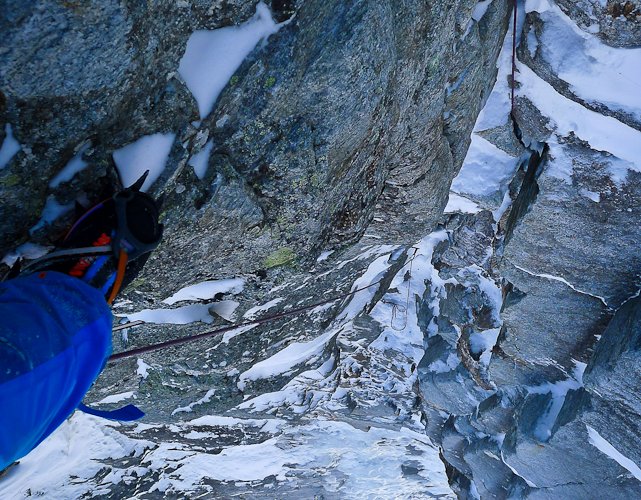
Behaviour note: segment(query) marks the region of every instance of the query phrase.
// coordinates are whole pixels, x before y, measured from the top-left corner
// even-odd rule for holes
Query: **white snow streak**
[[[84,153],[88,150],[91,144],[90,142],[86,142],[66,165],[49,183],[49,188],[57,188],[62,183],[71,180],[76,174],[84,169],[88,164],[83,158]]]
[[[543,273],[535,273],[515,264],[512,265],[516,268],[532,276],[539,277],[563,283],[570,288],[578,293],[590,296],[599,299],[607,308],[608,305],[604,298],[600,296],[581,290],[577,288],[565,279],[561,277]]]
[[[590,443],[610,458],[614,460],[631,473],[637,480],[641,481],[641,468],[631,460],[623,455],[594,429],[588,425],[586,425]]]

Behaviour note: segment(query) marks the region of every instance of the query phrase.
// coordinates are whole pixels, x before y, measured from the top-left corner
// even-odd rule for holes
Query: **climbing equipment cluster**
[[[80,279],[103,292],[110,305],[124,285],[131,282],[150,254],[158,245],[162,237],[163,227],[158,221],[160,204],[149,195],[139,191],[149,173],[147,172],[131,186],[102,201],[87,211],[76,221],[62,241],[59,249],[31,262],[23,267],[17,262],[8,277],[46,271],[58,271]]]

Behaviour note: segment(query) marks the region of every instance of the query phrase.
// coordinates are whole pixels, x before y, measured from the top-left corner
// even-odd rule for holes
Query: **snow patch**
[[[587,198],[596,203],[600,203],[600,193],[590,191],[586,189],[580,189],[579,192],[580,195]]]
[[[74,209],[74,203],[64,204],[60,204],[56,199],[54,195],[49,195],[46,201],[45,207],[43,209],[40,220],[29,230],[30,234],[33,234],[40,229],[49,225],[63,215]]]
[[[30,242],[26,242],[18,247],[14,250],[4,255],[1,262],[11,268],[19,258],[29,259],[30,260],[37,259],[45,255],[54,248],[52,247],[47,247]]]
[[[478,204],[469,199],[459,195],[453,192],[450,192],[447,205],[444,210],[444,214],[455,213],[467,213],[474,214],[482,211]]]
[[[66,165],[49,183],[49,188],[57,188],[62,183],[70,180],[79,172],[87,167],[88,163],[82,158],[89,148],[91,144],[90,142],[86,142],[74,156]]]
[[[554,122],[557,136],[567,136],[573,133],[580,139],[589,143],[593,149],[610,153],[624,161],[628,162],[628,168],[641,173],[641,132],[634,129],[609,116],[605,116],[587,109],[557,93],[555,89],[527,66],[519,62],[517,64],[520,76],[518,94],[528,98],[544,115]],[[547,144],[553,144],[558,141],[551,137]]]
[[[175,138],[175,133],[158,133],[145,136],[113,152],[113,158],[120,176],[123,186],[128,187],[141,177],[145,171],[149,169],[149,174],[142,187],[141,191],[147,191],[163,172]]]
[[[239,302],[231,300],[223,300],[214,302],[209,305],[209,312],[217,315],[229,322],[234,321],[235,317],[235,312],[239,305]]]
[[[547,383],[534,387],[526,387],[529,393],[536,394],[545,394],[550,393],[552,398],[544,414],[540,416],[534,429],[534,434],[536,438],[543,442],[547,441],[551,437],[551,432],[561,410],[568,392],[583,387],[583,374],[586,367],[585,363],[574,360],[575,368],[572,377],[553,383]]]
[[[474,133],[472,136],[471,143],[459,173],[452,182],[451,190],[459,194],[463,193],[480,196],[486,196],[505,191],[508,185],[520,163],[520,158],[511,156],[482,137]]]
[[[483,18],[493,0],[483,0],[478,2],[474,8],[471,18],[478,22]]]
[[[528,31],[527,40],[527,47],[531,58],[535,58],[539,43],[535,32],[533,28]]]
[[[165,324],[179,324],[177,325],[187,324],[199,321],[208,324],[213,322],[213,318],[209,311],[210,304],[192,304],[174,309],[165,308],[153,309],[145,309],[136,313],[114,314],[115,316],[128,318],[131,322],[140,320],[146,323]]]
[[[21,150],[21,146],[15,138],[13,134],[12,127],[8,122],[5,126],[5,138],[0,149],[0,170],[6,167],[15,154]]]
[[[476,354],[480,353],[480,364],[486,368],[488,368],[490,363],[493,349],[497,342],[500,331],[500,328],[495,328],[477,332],[473,332],[470,336],[470,347],[472,352]]]
[[[104,461],[132,455],[140,456],[144,450],[153,444],[147,441],[131,439],[117,431],[119,424],[105,424],[105,420],[94,417],[77,411],[72,417],[68,419],[42,443],[25,457],[20,460],[20,464],[9,474],[0,481],[0,498],[14,498],[31,496],[53,498],[80,498],[90,492],[95,495],[108,493],[90,482],[95,475],[106,467]]]
[[[97,402],[97,404],[111,404],[118,403],[125,400],[132,398],[136,398],[133,390],[127,392],[121,393],[108,396]]]
[[[206,281],[185,287],[161,302],[171,305],[181,301],[213,299],[218,294],[237,294],[243,291],[245,280],[238,278]]]
[[[256,14],[247,22],[238,26],[233,26],[212,30],[198,30],[193,33],[188,40],[184,54],[179,64],[178,71],[188,88],[196,99],[201,119],[207,117],[213,108],[220,93],[243,61],[260,41],[277,32],[281,25],[274,23],[268,7],[261,1],[256,8]]]
[[[285,298],[278,297],[262,305],[255,306],[246,311],[242,318],[250,320],[256,318],[261,312],[266,311],[274,307],[278,304],[282,302]]]
[[[323,251],[319,256],[316,261],[319,262],[321,262],[325,260],[334,253],[334,250],[330,250],[328,251]]]
[[[511,71],[512,39],[512,26],[513,20],[511,15],[510,26],[505,35],[499,56],[496,63],[497,70],[498,69],[496,82],[487,100],[485,105],[478,115],[474,128],[475,133],[501,126],[507,124],[511,108],[509,78]]]
[[[198,179],[202,180],[205,176],[207,169],[208,165],[209,157],[213,148],[213,140],[209,140],[199,152],[194,155],[189,159],[188,164],[194,168],[194,172]]]
[[[456,353],[449,353],[447,359],[444,361],[439,359],[433,362],[427,367],[427,371],[434,373],[440,374],[445,373],[452,371],[456,369],[460,363],[460,361]]]
[[[596,37],[579,28],[557,5],[547,2],[540,2],[537,9],[544,23],[544,28],[541,37],[541,51],[543,58],[558,77],[568,83],[572,92],[584,101],[601,103],[611,109],[631,114],[637,121],[641,119],[641,101],[639,97],[641,77],[641,48],[618,48],[605,45]]]
[[[630,472],[637,480],[641,481],[641,468],[627,457],[622,454],[594,429],[588,425],[586,425],[590,443],[610,458],[616,461],[620,465]]]
[[[151,369],[151,366],[146,363],[142,359],[138,358],[137,361],[137,368],[136,373],[137,375],[142,377],[143,380],[147,378],[149,373],[149,369]]]
[[[290,344],[282,350],[267,359],[257,363],[248,370],[242,373],[239,378],[238,388],[243,391],[247,381],[269,378],[280,375],[309,360],[318,357],[324,350],[326,345],[335,334],[333,331],[329,331],[308,342],[295,342]]]
[[[257,323],[252,325],[248,325],[241,327],[237,328],[227,332],[223,335],[222,342],[226,344],[233,338],[257,327]],[[229,377],[229,372],[228,375]]]
[[[172,416],[178,413],[185,412],[192,412],[194,407],[200,405],[210,402],[215,393],[215,389],[209,389],[203,397],[196,401],[184,407],[179,407],[172,411]]]

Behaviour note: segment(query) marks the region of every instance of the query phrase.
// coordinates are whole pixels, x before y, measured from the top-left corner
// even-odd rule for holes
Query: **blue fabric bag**
[[[0,470],[27,454],[48,436],[80,405],[83,398],[104,367],[111,352],[111,336],[112,314],[101,292],[75,278],[57,272],[43,272],[0,283]]]

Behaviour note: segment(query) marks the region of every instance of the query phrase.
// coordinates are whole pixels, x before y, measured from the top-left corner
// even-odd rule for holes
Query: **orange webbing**
[[[124,249],[121,249],[120,251],[118,263],[117,272],[114,284],[111,293],[106,302],[111,305],[115,299],[122,285],[124,279],[125,271],[128,259],[128,255]]]

